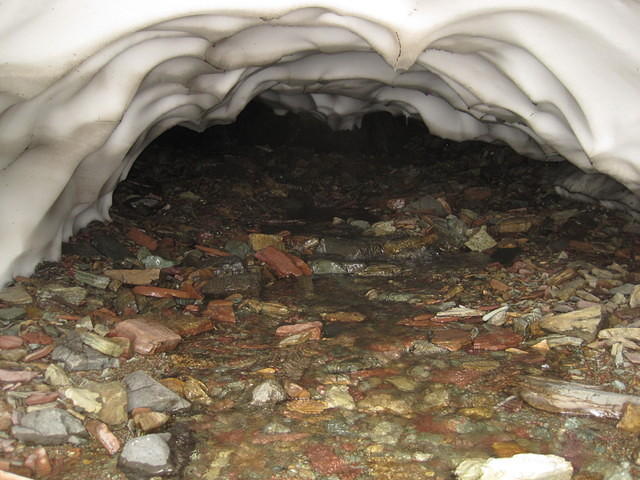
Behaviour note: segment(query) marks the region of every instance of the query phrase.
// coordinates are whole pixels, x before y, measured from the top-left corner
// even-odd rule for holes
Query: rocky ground
[[[111,479],[162,477],[233,480],[498,479],[502,468],[526,479],[627,480],[640,477],[640,353],[640,271],[637,236],[640,227],[623,214],[559,198],[551,186],[560,166],[525,160],[506,148],[473,143],[456,144],[420,135],[405,136],[400,145],[381,128],[352,142],[347,134],[336,144],[299,138],[266,146],[254,131],[252,146],[230,137],[242,131],[242,125],[199,140],[192,134],[172,133],[148,148],[114,196],[113,223],[89,225],[65,244],[61,261],[41,264],[33,278],[21,278],[0,292],[0,451],[0,478]]]

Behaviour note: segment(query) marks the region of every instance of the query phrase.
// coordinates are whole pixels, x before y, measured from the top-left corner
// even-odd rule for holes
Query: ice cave
[[[164,131],[177,124],[196,130],[232,122],[250,100],[258,97],[278,113],[310,111],[336,129],[353,129],[366,113],[380,111],[420,119],[433,134],[449,139],[505,142],[517,151],[540,160],[568,160],[584,172],[604,174],[627,187],[615,201],[633,204],[640,184],[638,122],[639,74],[638,57],[640,5],[634,1],[562,0],[550,3],[527,0],[422,0],[418,1],[322,0],[311,3],[292,0],[257,1],[197,0],[147,2],[60,0],[7,0],[0,5],[0,123],[1,200],[0,281],[4,283],[17,275],[29,275],[40,260],[59,258],[61,241],[93,220],[108,220],[112,193],[143,149]],[[602,176],[584,185],[602,184]]]

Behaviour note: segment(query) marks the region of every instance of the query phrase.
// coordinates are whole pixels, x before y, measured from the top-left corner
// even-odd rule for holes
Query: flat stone
[[[299,258],[286,253],[271,246],[258,250],[255,254],[256,258],[267,264],[274,272],[279,277],[311,275],[312,271],[310,267]]]
[[[602,307],[599,305],[583,309],[556,315],[550,315],[543,317],[540,323],[540,328],[554,333],[567,335],[581,338],[587,342],[591,342],[595,339],[602,320]]]
[[[229,295],[239,293],[249,297],[258,297],[261,289],[261,273],[254,271],[230,275],[224,275],[216,276],[208,280],[202,287],[202,293],[208,295],[215,297],[226,297]]]
[[[147,285],[159,279],[160,275],[160,269],[156,268],[152,268],[150,269],[122,269],[106,270],[103,274],[111,279],[120,281],[124,284],[133,285]]]
[[[32,303],[33,301],[32,297],[28,293],[24,287],[20,285],[16,285],[16,286],[0,289],[0,301],[17,305],[23,305]]]
[[[189,408],[192,404],[155,380],[143,371],[136,371],[126,376],[123,380],[127,388],[128,399],[127,408],[129,412],[136,408],[147,407],[153,410],[163,412],[173,412]]]
[[[10,307],[6,308],[0,308],[0,320],[11,322],[22,319],[26,314],[26,310],[21,307]]]
[[[152,251],[156,250],[158,247],[158,241],[146,233],[141,230],[137,228],[130,228],[127,232],[127,238],[133,241],[137,244],[141,246],[145,247]]]
[[[28,413],[21,418],[20,425],[13,426],[12,431],[13,436],[21,441],[44,445],[58,445],[69,441],[75,443],[79,440],[78,437],[86,435],[86,431],[81,422],[67,411],[55,408],[49,408]]]
[[[105,355],[112,357],[120,357],[125,351],[125,346],[117,342],[115,342],[109,339],[93,333],[84,331],[86,332],[79,332],[79,335],[83,343],[93,349]]]
[[[131,319],[118,323],[111,333],[112,336],[124,337],[129,338],[133,346],[134,352],[142,354],[151,354],[173,350],[182,339],[179,335],[165,326],[159,323],[142,319]]]
[[[171,458],[171,452],[168,442],[172,436],[168,433],[161,433],[159,434],[150,434],[128,440],[125,445],[120,455],[118,462],[118,467],[128,473],[139,476],[167,476],[175,473],[175,468]]]
[[[233,308],[233,303],[229,300],[212,300],[207,305],[207,307],[203,313],[205,315],[210,319],[215,322],[235,324],[236,322],[236,317]]]
[[[552,455],[528,454],[518,454],[508,458],[472,459],[463,461],[455,470],[458,480],[571,480],[573,473],[573,468],[571,463],[558,456]]]
[[[26,370],[14,370],[0,369],[0,382],[11,383],[25,382],[29,382],[40,374],[39,372]]]
[[[284,245],[282,237],[278,235],[273,235],[257,233],[253,233],[249,235],[249,244],[254,251],[258,251],[270,246],[274,247],[277,249],[282,250],[284,249]]]
[[[101,410],[102,404],[100,401],[100,395],[94,392],[84,389],[76,387],[70,387],[63,391],[65,397],[72,402],[75,407],[87,413],[95,413]]]
[[[91,286],[102,290],[106,289],[109,284],[111,280],[107,276],[93,274],[93,273],[76,270],[74,274],[74,278],[77,282]]]
[[[473,350],[498,351],[505,350],[508,348],[518,347],[523,340],[523,337],[514,332],[511,329],[502,328],[489,332],[483,333],[474,338],[473,343]]]
[[[51,354],[52,361],[62,362],[67,370],[72,371],[97,370],[103,370],[107,368],[116,368],[120,365],[119,360],[105,355],[85,345],[80,341],[80,348],[72,342],[56,347]]]
[[[19,336],[7,335],[0,335],[0,349],[4,349],[8,350],[20,348],[24,344],[24,340]]]

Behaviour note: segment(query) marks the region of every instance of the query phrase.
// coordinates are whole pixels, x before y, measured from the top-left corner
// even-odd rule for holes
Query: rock
[[[85,272],[77,269],[74,273],[74,279],[79,283],[85,284],[102,290],[106,289],[110,282],[110,278],[105,276],[100,275],[96,275],[89,272]]]
[[[540,327],[545,330],[555,333],[579,337],[587,342],[591,342],[595,339],[602,320],[602,307],[599,305],[567,313],[556,315],[548,315],[542,318],[540,322]]]
[[[122,344],[113,341],[109,339],[93,333],[84,331],[79,333],[80,338],[84,344],[97,351],[105,355],[112,357],[119,357],[126,351],[126,347]]]
[[[389,377],[384,381],[391,384],[396,388],[401,391],[406,392],[411,392],[415,390],[418,385],[416,381],[411,378],[407,376],[401,375],[398,375]]]
[[[137,228],[130,228],[127,232],[127,237],[138,245],[145,247],[152,251],[156,250],[158,247],[158,242],[152,237],[141,230]]]
[[[237,240],[228,240],[224,246],[224,250],[229,252],[233,255],[243,259],[249,254],[251,253],[252,249],[247,243]]]
[[[328,237],[321,239],[316,250],[316,254],[335,255],[348,260],[368,260],[383,256],[383,247],[377,242],[371,241],[357,240]]]
[[[80,421],[65,410],[54,408],[39,410],[29,413],[22,417],[20,424],[12,427],[12,435],[21,441],[44,445],[58,445],[67,442],[78,443],[79,439],[78,437],[86,435],[86,430]]]
[[[28,293],[24,287],[20,285],[16,285],[16,286],[0,289],[0,301],[16,305],[23,305],[32,303],[33,301],[32,297]]]
[[[636,435],[640,432],[640,405],[636,405],[629,403],[624,405],[622,412],[622,417],[616,426],[617,428]]]
[[[486,226],[483,225],[480,230],[473,234],[464,245],[472,251],[478,252],[482,252],[496,246],[497,242],[488,234],[486,230]]]
[[[127,388],[128,399],[127,408],[129,412],[136,408],[147,407],[153,410],[163,412],[173,412],[189,408],[192,404],[152,378],[144,372],[140,371],[136,371],[126,376],[123,380]]]
[[[498,351],[519,346],[523,340],[522,336],[514,332],[510,329],[503,328],[499,328],[492,331],[480,334],[475,337],[473,341],[473,350]]]
[[[412,202],[407,205],[407,209],[413,212],[418,212],[426,214],[433,215],[439,217],[445,217],[449,213],[444,207],[442,203],[437,199],[429,195],[425,195],[419,199]]]
[[[629,302],[630,307],[633,308],[640,306],[640,285],[636,285],[631,292]]]
[[[325,400],[327,403],[328,408],[339,408],[349,410],[354,410],[356,406],[353,398],[349,392],[349,387],[346,385],[333,385],[326,389]]]
[[[275,335],[278,337],[288,337],[305,333],[309,333],[308,339],[319,340],[321,336],[322,323],[318,321],[307,322],[289,325],[284,325],[276,329]]]
[[[159,434],[150,434],[135,438],[126,442],[118,460],[118,467],[124,471],[136,476],[168,476],[176,473],[175,467],[171,457],[171,452],[168,442],[172,435],[168,433],[161,433]]]
[[[337,311],[339,312],[323,313],[322,312],[321,317],[326,321],[331,322],[358,323],[363,321],[367,318],[361,313],[357,312],[353,312]]]
[[[71,385],[71,381],[66,373],[63,369],[58,366],[54,364],[50,364],[47,368],[45,372],[45,380],[49,385],[54,386],[64,386]]]
[[[70,387],[63,391],[65,397],[72,402],[75,407],[87,413],[95,413],[101,410],[102,406],[99,394],[85,389],[74,387]]]
[[[132,412],[132,417],[136,425],[144,432],[149,432],[158,429],[167,423],[171,418],[167,413],[153,411],[149,409],[138,408]]]
[[[287,397],[283,387],[279,382],[270,379],[263,382],[253,389],[251,405],[257,406],[261,406],[269,404],[275,404],[284,401]]]
[[[373,224],[364,232],[367,235],[377,236],[375,237],[390,235],[396,232],[396,228],[393,221],[381,221]]]
[[[132,256],[131,255],[128,249],[114,238],[112,235],[104,234],[98,234],[93,236],[91,243],[96,250],[106,257],[116,261],[121,261],[128,257]]]
[[[132,292],[136,295],[158,298],[169,298],[192,299],[197,299],[202,298],[195,292],[189,292],[185,290],[181,290],[150,286],[139,285],[133,288]]]
[[[151,268],[149,269],[126,269],[106,270],[103,274],[113,280],[117,280],[125,284],[132,285],[147,285],[159,279],[160,275],[160,268]]]
[[[120,441],[111,431],[108,426],[103,423],[93,419],[88,419],[85,424],[85,428],[94,439],[101,443],[110,455],[113,455],[119,451],[121,447]]]
[[[128,401],[127,392],[123,384],[119,382],[112,382],[100,383],[91,381],[87,381],[82,384],[82,388],[99,395],[99,400],[101,404],[101,409],[92,416],[109,425],[115,426],[123,424],[127,421],[127,409]]]
[[[4,350],[8,350],[20,348],[24,344],[24,340],[19,336],[7,335],[0,335],[0,349]]]
[[[106,356],[82,343],[78,332],[69,332],[63,340],[62,344],[58,346],[52,351],[51,356],[52,360],[58,362],[62,362],[67,370],[73,371],[92,370],[103,370],[107,368],[116,368],[120,365],[118,359]]]
[[[237,322],[233,308],[233,303],[229,300],[213,300],[208,303],[206,308],[202,313],[214,322],[218,322],[234,324]]]
[[[144,320],[146,319],[128,319],[117,324],[110,334],[111,336],[125,337],[130,340],[136,353],[143,354],[151,354],[173,350],[182,339],[179,335],[160,323]]]
[[[534,216],[523,216],[521,217],[513,217],[504,219],[499,221],[495,227],[497,232],[503,234],[525,233],[528,232],[537,220]]]
[[[573,468],[571,464],[562,458],[554,455],[527,454],[518,454],[508,458],[472,459],[463,461],[456,469],[455,473],[459,480],[571,480],[573,473]]]
[[[390,412],[399,415],[409,415],[412,411],[411,406],[405,399],[397,398],[390,394],[386,393],[373,393],[357,403],[357,408],[368,413],[373,413]]]
[[[296,277],[306,275],[311,275],[312,271],[310,267],[303,261],[299,258],[270,246],[260,250],[255,253],[256,258],[265,263],[271,268],[278,277],[285,277],[292,276]]]
[[[37,297],[39,302],[45,302],[48,300],[57,300],[70,305],[77,306],[81,305],[84,301],[87,295],[87,290],[81,287],[67,287],[57,284],[49,284],[38,290]]]
[[[191,315],[178,314],[174,315],[166,315],[161,318],[161,323],[182,337],[194,336],[214,329],[215,325],[211,318],[203,317],[198,317]]]
[[[17,383],[28,382],[32,380],[41,373],[35,371],[21,370],[14,370],[0,369],[0,382],[9,383]]]
[[[252,297],[258,297],[261,289],[261,275],[259,271],[251,271],[243,273],[230,275],[224,275],[216,276],[206,281],[201,290],[203,294],[210,295],[214,297],[226,297],[229,295],[239,293],[245,296]]]
[[[9,307],[7,308],[0,308],[0,320],[8,322],[14,322],[23,318],[26,314],[26,310],[21,307]]]
[[[279,235],[272,235],[257,233],[253,233],[249,235],[249,244],[253,250],[253,251],[257,252],[265,248],[269,247],[273,247],[279,250],[284,250],[284,245],[282,237]]]

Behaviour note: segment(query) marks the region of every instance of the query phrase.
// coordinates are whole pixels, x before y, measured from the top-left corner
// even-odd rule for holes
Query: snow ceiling
[[[232,121],[252,98],[259,96],[277,111],[311,111],[337,128],[356,126],[366,112],[383,111],[421,118],[433,134],[456,140],[471,139],[506,142],[523,154],[540,159],[563,157],[585,170],[606,173],[636,192],[640,190],[640,3],[635,0],[314,0],[0,0],[0,285],[15,276],[30,274],[39,260],[59,258],[61,241],[92,220],[107,220],[112,193],[140,152],[159,134],[178,123],[197,130]]]

